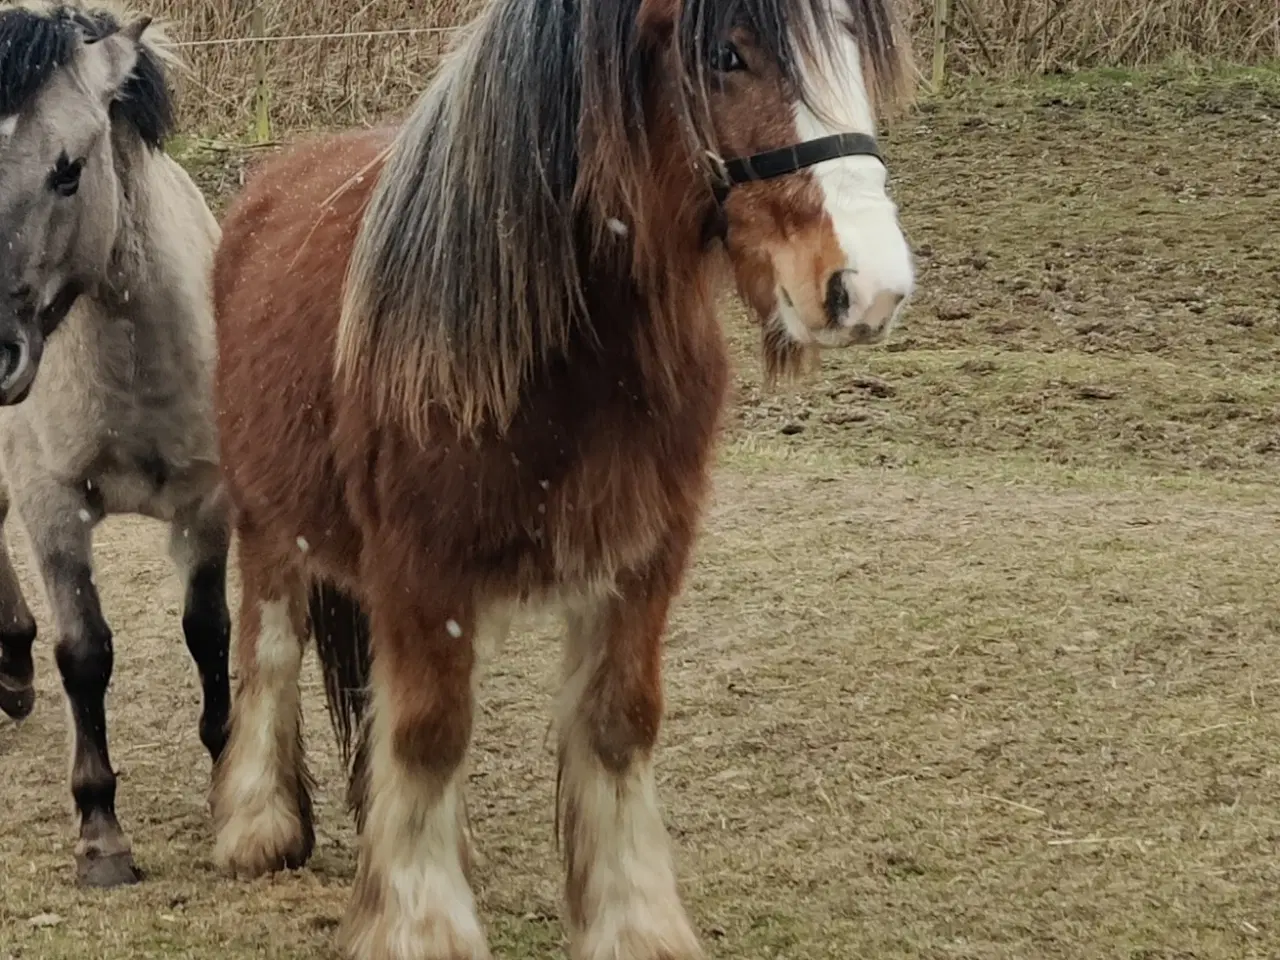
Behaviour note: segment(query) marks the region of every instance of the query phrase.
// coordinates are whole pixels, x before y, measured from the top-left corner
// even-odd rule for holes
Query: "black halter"
[[[708,238],[725,235],[727,227],[724,205],[733,186],[750,182],[767,180],[791,174],[828,160],[851,156],[868,156],[884,163],[875,138],[864,133],[842,133],[822,137],[789,146],[721,162],[717,177],[712,183],[716,206],[708,224]]]

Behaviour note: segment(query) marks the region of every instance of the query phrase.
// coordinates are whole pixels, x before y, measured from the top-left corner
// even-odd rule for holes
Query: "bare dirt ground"
[[[893,344],[828,359],[818,379],[779,395],[760,390],[751,327],[729,314],[740,374],[705,536],[670,632],[661,785],[688,903],[713,956],[726,960],[896,958],[939,960],[1276,960],[1280,955],[1280,510],[1274,478],[1280,463],[1280,77],[1273,73],[1192,78],[1101,76],[1015,88],[972,87],[923,108],[888,139],[895,189],[919,257],[921,292]],[[178,632],[178,593],[158,526],[115,519],[99,533],[99,580],[118,641],[110,717],[122,817],[149,880],[137,888],[103,894],[74,888],[62,707],[47,633],[40,642],[41,701],[28,724],[0,726],[0,960],[328,958],[353,871],[352,836],[314,670],[307,673],[311,749],[321,778],[318,855],[306,871],[249,884],[215,874],[204,798],[209,767],[195,736],[198,690]],[[517,960],[563,955],[552,822],[553,759],[548,725],[557,654],[553,625],[535,620],[519,631],[489,678],[475,745],[471,803],[481,855],[477,890],[497,956]],[[197,163],[209,189],[234,178],[221,165]]]

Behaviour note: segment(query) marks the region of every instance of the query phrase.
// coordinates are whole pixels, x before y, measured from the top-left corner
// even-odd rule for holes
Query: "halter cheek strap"
[[[818,138],[793,145],[719,163],[718,175],[712,185],[716,203],[704,231],[707,239],[724,236],[728,227],[723,207],[733,186],[750,182],[767,180],[791,174],[828,160],[852,156],[869,156],[885,164],[874,137],[861,133],[841,133]]]

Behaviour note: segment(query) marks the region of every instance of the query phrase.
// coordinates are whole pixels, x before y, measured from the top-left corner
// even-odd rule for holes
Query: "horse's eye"
[[[49,176],[49,188],[61,197],[72,197],[79,189],[81,174],[84,167],[84,159],[70,160],[64,153],[59,158],[53,170]]]
[[[709,60],[711,68],[719,72],[729,72],[745,69],[745,65],[736,47],[731,43],[726,42],[712,49]]]

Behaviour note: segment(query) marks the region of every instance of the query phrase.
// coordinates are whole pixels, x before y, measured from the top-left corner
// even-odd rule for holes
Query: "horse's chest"
[[[539,511],[533,526],[542,533],[558,581],[613,579],[619,571],[641,569],[675,537],[694,526],[701,505],[713,440],[710,429],[690,429],[688,424],[651,424],[649,428],[611,432],[587,447],[559,484],[546,492],[545,517]]]
[[[714,330],[672,368],[672,387],[646,379],[640,369],[627,370],[605,389],[603,384],[581,391],[580,413],[563,410],[565,470],[546,492],[546,522],[538,524],[558,582],[612,580],[620,571],[644,569],[657,556],[688,541],[702,507],[727,378],[724,354]],[[548,448],[559,438],[548,437]]]
[[[637,372],[620,363],[601,373],[562,379],[530,399],[505,436],[473,445],[421,444],[398,431],[386,430],[373,451],[356,448],[339,469],[354,522],[365,530],[379,564],[403,570],[426,571],[420,578],[464,575],[528,596],[611,583],[625,572],[642,572],[666,553],[687,547],[701,508],[726,379],[722,356],[713,340],[706,359],[666,393],[650,389]],[[361,434],[353,423],[339,426],[338,435]],[[451,424],[442,420],[438,433],[446,437]]]
[[[1,423],[7,472],[18,482],[34,482],[46,475],[74,484],[86,484],[87,495],[109,513],[140,513],[166,519],[209,484],[217,460],[206,382],[207,376],[178,377],[164,365],[172,360],[170,349],[145,350],[136,330],[128,320],[75,313],[51,340],[32,396]]]
[[[60,343],[54,369],[47,370],[50,389],[45,404],[70,414],[61,418],[82,439],[96,438],[103,448],[94,455],[116,455],[124,461],[157,456],[168,461],[207,457],[214,453],[209,371],[199,369],[181,343],[119,317],[92,329],[69,330]],[[66,444],[72,437],[47,438]]]

